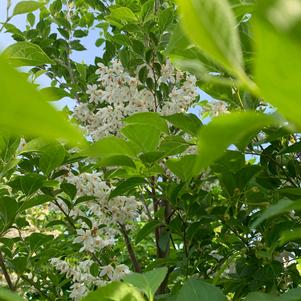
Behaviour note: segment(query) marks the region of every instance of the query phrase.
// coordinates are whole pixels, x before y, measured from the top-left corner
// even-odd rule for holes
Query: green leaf
[[[290,241],[299,240],[301,240],[301,229],[300,227],[292,230],[287,230],[281,233],[280,240],[279,242],[281,246]]]
[[[70,42],[71,49],[78,51],[82,51],[86,50],[85,46],[83,46],[80,42],[80,40],[74,40]]]
[[[41,248],[42,245],[44,245],[54,239],[54,236],[41,233],[32,233],[31,235],[26,237],[25,240],[26,243],[28,243],[32,251],[36,251],[37,249]]]
[[[45,146],[40,150],[42,153],[39,162],[39,166],[45,175],[48,176],[54,169],[58,167],[63,163],[65,156],[65,150],[63,146],[59,143],[55,143],[51,143]]]
[[[295,288],[289,290],[285,293],[280,296],[277,297],[272,295],[255,292],[254,293],[250,293],[245,300],[248,301],[300,301],[301,299],[301,289],[299,288]]]
[[[33,1],[19,1],[14,8],[13,13],[13,15],[16,15],[28,13],[32,12],[44,6],[44,3]]]
[[[246,298],[246,301],[275,301],[279,299],[274,297],[276,296],[274,296],[262,293],[257,292],[253,292],[253,293],[248,294]]]
[[[176,299],[176,301],[201,301],[199,300],[206,301],[226,301],[227,299],[222,293],[220,289],[202,280],[191,279],[187,281],[186,281],[180,291]]]
[[[130,157],[122,155],[118,155],[120,156],[115,156],[107,157],[103,159],[97,163],[97,166],[101,167],[116,166],[125,166],[133,168],[136,168],[136,166],[134,162]]]
[[[180,15],[182,19],[182,26],[185,32],[192,42],[197,46],[210,58],[216,61],[229,71],[233,71],[236,73],[241,73],[243,68],[242,57],[242,53],[234,15],[229,4],[226,0],[178,0],[177,2],[180,8]]]
[[[46,195],[39,195],[32,198],[25,200],[17,211],[22,212],[33,207],[44,204],[45,203],[52,201],[54,199],[52,196]]]
[[[28,22],[30,26],[34,26],[35,20],[35,15],[32,13],[28,13],[27,16],[27,22]]]
[[[32,194],[41,188],[45,179],[45,177],[37,173],[29,173],[27,174],[19,176],[18,177],[17,175],[15,179],[8,183],[15,191],[21,190],[24,194],[28,195]]]
[[[48,145],[50,143],[44,139],[39,138],[35,138],[27,142],[19,152],[18,154],[21,154],[33,152],[40,152],[42,148]]]
[[[47,101],[57,101],[65,97],[71,97],[71,95],[64,90],[64,89],[56,87],[48,87],[40,90],[41,93],[44,93],[47,98]]]
[[[187,38],[182,29],[179,23],[173,27],[173,31],[166,50],[167,54],[171,59],[176,66],[183,70],[188,71],[194,74],[201,79],[205,80],[209,77],[208,70],[215,71],[219,71],[215,69],[212,70],[213,64],[200,52],[198,48],[193,45],[191,41]]]
[[[295,144],[289,146],[284,149],[285,150],[280,151],[280,154],[293,153],[301,152],[301,141],[300,141],[296,143],[293,143]]]
[[[161,224],[162,223],[157,220],[153,220],[144,225],[139,231],[136,235],[135,242],[137,244],[147,237],[149,234],[153,233],[156,228],[161,225]]]
[[[125,22],[123,21],[132,22],[137,22],[137,18],[135,14],[134,14],[132,10],[126,7],[119,7],[117,8],[112,8],[110,9],[111,13],[110,16],[120,21]]]
[[[164,10],[160,11],[159,17],[158,24],[160,28],[161,32],[165,31],[169,24],[171,24],[173,20],[174,10],[174,9],[170,7],[171,8],[162,9]]]
[[[121,129],[121,133],[132,142],[135,144],[138,153],[144,152],[151,152],[156,151],[157,148],[159,144],[160,138],[160,130],[155,126],[146,125],[142,124],[129,124]]]
[[[276,119],[270,115],[258,114],[254,112],[236,112],[214,118],[208,125],[202,127],[199,132],[198,143],[199,153],[193,173],[196,175],[202,169],[206,168],[223,155],[225,151],[231,144],[235,144],[248,142],[251,137],[257,134],[257,132],[265,127],[277,124]]]
[[[260,216],[260,217],[255,220],[251,226],[251,228],[255,228],[267,219],[275,216],[281,214],[286,213],[292,210],[301,210],[301,200],[293,201],[290,200],[286,198],[282,198],[277,204],[272,205],[263,212]]]
[[[9,60],[9,61],[16,66],[37,66],[47,64],[55,64],[47,55],[38,45],[28,42],[22,41],[9,46],[3,51],[2,55]]]
[[[133,273],[128,275],[123,278],[124,281],[133,285],[138,288],[147,295],[149,300],[153,300],[153,297],[155,293],[164,279],[168,271],[167,267],[164,267],[149,271],[142,274],[137,273]]]
[[[37,139],[30,140],[23,148],[18,154],[22,154],[31,152],[35,152],[40,153],[39,166],[47,177],[50,173],[52,171],[63,163],[66,153],[64,147],[59,142],[55,141],[50,142],[40,138],[35,138]]]
[[[166,119],[176,127],[192,135],[192,136],[196,136],[202,125],[202,123],[194,114],[188,113],[190,114],[184,113],[177,113],[172,115],[163,117]]]
[[[1,288],[0,291],[0,300],[3,301],[23,301],[25,300],[18,295],[17,294],[7,290]]]
[[[141,160],[145,163],[154,163],[154,162],[159,160],[166,156],[165,152],[147,152],[149,153],[144,153],[139,156]]]
[[[77,192],[76,186],[72,184],[68,183],[62,183],[60,186],[61,188],[70,198],[72,201],[75,197]]]
[[[277,298],[277,301],[300,301],[301,299],[301,288],[294,288],[289,290],[284,294]]]
[[[18,206],[17,201],[9,197],[1,197],[0,200],[0,233],[1,233],[9,228],[12,224],[17,214]]]
[[[130,285],[125,283],[119,282],[113,282],[111,283],[98,289],[95,291],[90,293],[85,297],[80,301],[145,301],[145,300],[141,294],[137,289]]]
[[[266,22],[266,19],[272,19],[267,17],[269,12],[279,8],[268,7],[266,11],[260,12],[264,15],[260,18],[258,17],[254,22],[254,29],[256,45],[255,66],[255,79],[262,95],[266,101],[277,107],[282,114],[289,120],[294,122],[301,128],[301,115],[300,110],[297,110],[300,104],[299,99],[301,95],[301,91],[298,79],[301,77],[301,67],[300,54],[301,52],[300,41],[290,38],[290,34],[282,30],[277,31],[276,28]],[[275,4],[274,0],[263,3],[263,5],[271,4]],[[290,24],[288,19],[288,24]]]
[[[90,146],[88,150],[86,150],[87,155],[91,155],[90,156],[103,158],[115,156],[127,156],[131,157],[135,156],[133,151],[127,142],[123,139],[113,136],[109,136],[111,137],[106,137],[96,142]]]
[[[118,184],[115,189],[111,191],[110,196],[110,198],[114,198],[114,197],[127,194],[138,186],[140,186],[146,184],[146,182],[144,178],[138,177],[133,177],[128,179]]]
[[[172,136],[167,136],[161,143],[158,150],[165,153],[165,156],[170,156],[182,153],[183,152],[191,145],[185,141],[181,136],[176,136],[170,135]]]
[[[169,169],[177,176],[182,180],[184,181],[188,181],[194,176],[193,171],[197,160],[197,156],[195,155],[187,155],[180,158],[181,159],[172,158],[167,160],[166,164]]]
[[[122,120],[126,123],[130,124],[134,124],[147,125],[154,127],[162,132],[168,133],[169,132],[167,123],[159,114],[152,112],[143,112],[141,113],[137,113],[130,116]]]
[[[0,161],[8,162],[11,158],[15,156],[16,151],[20,143],[20,138],[18,138],[6,135],[2,135],[4,136],[0,136]]]
[[[47,139],[56,138],[63,138],[75,144],[77,144],[84,141],[80,131],[74,127],[66,120],[62,114],[49,105],[43,95],[36,90],[35,87],[27,82],[20,73],[14,70],[9,66],[0,55],[0,77],[1,101],[0,120],[0,132],[4,130],[11,133],[19,135],[25,135],[40,136]],[[16,83],[18,83],[18,89],[15,88]]]
[[[28,258],[23,256],[19,256],[12,259],[13,270],[17,273],[17,274],[22,275],[25,271],[27,267],[28,259]],[[0,299],[1,301],[1,297]]]

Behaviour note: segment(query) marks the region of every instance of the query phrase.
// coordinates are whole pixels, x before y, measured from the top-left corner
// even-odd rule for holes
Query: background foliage
[[[0,251],[1,286],[10,290],[0,290],[0,300],[112,300],[116,301],[169,300],[248,300],[301,300],[300,283],[300,198],[301,194],[299,85],[301,1],[297,0],[180,0],[176,1],[150,0],[111,1],[49,0],[6,2],[6,20],[2,21],[0,31],[9,33],[15,42],[4,50],[0,57],[0,86],[2,91],[0,118]],[[92,33],[98,33],[94,43],[100,49],[92,65],[74,59],[74,53],[86,51],[85,40]],[[57,111],[55,102],[66,97],[75,101],[75,107]],[[13,23],[16,15],[22,15],[27,21],[24,31]],[[49,86],[41,88],[37,83],[40,76],[48,77]],[[205,100],[199,89],[209,94]]]

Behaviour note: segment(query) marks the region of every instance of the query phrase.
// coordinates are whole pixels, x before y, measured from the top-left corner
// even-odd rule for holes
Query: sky
[[[95,42],[99,36],[99,31],[95,30],[90,30],[89,35],[81,40],[82,44],[88,49],[84,51],[74,51],[72,54],[72,59],[78,62],[84,62],[88,64],[94,64],[94,57],[102,55],[102,49],[95,46]],[[0,35],[0,52],[8,46],[14,43],[14,40],[10,36],[10,34],[3,31]],[[14,24],[16,27],[24,30],[26,26],[26,15],[18,15],[14,16],[10,23]],[[75,104],[73,100],[69,98],[64,98],[54,104],[58,108],[62,108],[67,105],[71,110]],[[36,81],[40,86],[41,88],[50,86],[50,79],[45,75],[40,76]],[[5,21],[6,17],[6,0],[0,0],[0,22]],[[212,98],[207,94],[199,89],[199,93],[202,99],[210,100]],[[188,111],[197,115],[198,115],[198,111],[196,108],[192,108]],[[12,0],[12,9],[19,0]]]

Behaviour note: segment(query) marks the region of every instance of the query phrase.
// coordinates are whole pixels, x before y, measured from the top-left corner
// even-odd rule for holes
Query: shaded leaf
[[[286,213],[292,210],[301,210],[301,201],[292,201],[286,198],[282,198],[277,204],[272,205],[263,212],[258,219],[256,219],[254,223],[250,227],[255,228],[260,224],[267,219],[275,216],[281,214]]]
[[[225,296],[224,296],[219,288],[212,285],[202,280],[191,279],[187,281],[186,281],[180,291],[176,299],[176,301],[201,301],[199,300],[208,301],[225,301],[227,300]]]
[[[22,212],[33,207],[44,204],[45,203],[52,201],[54,199],[52,196],[46,195],[39,195],[32,198],[25,200],[17,211]]]
[[[189,113],[177,113],[172,115],[163,117],[166,119],[176,127],[188,133],[193,136],[196,136],[202,125],[202,123],[200,119],[198,119],[196,115]]]
[[[112,190],[110,194],[110,198],[113,198],[117,196],[124,195],[131,191],[138,186],[140,186],[146,184],[146,182],[144,178],[138,177],[133,177],[128,179],[118,184],[114,190]]]
[[[149,234],[153,233],[156,228],[162,223],[157,220],[153,220],[144,225],[139,231],[136,235],[135,242],[137,244],[147,237]]]

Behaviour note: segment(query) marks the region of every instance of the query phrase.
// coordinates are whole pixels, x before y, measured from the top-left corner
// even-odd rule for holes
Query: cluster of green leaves
[[[301,174],[299,154],[301,150],[299,130],[301,118],[298,108],[298,85],[300,42],[298,36],[300,21],[286,12],[280,1],[224,0],[179,0],[180,25],[173,1],[136,0],[126,1],[82,1],[50,0],[45,2],[21,1],[12,10],[2,27],[17,41],[4,51],[0,59],[0,85],[2,93],[0,156],[0,255],[2,274],[13,272],[18,277],[10,289],[19,289],[28,300],[67,300],[71,281],[48,265],[52,257],[72,257],[75,262],[83,258],[92,258],[91,275],[99,272],[98,257],[107,265],[113,257],[131,266],[124,243],[119,241],[115,247],[95,254],[79,254],[79,245],[71,243],[79,221],[66,214],[63,218],[51,213],[42,221],[37,220],[34,213],[58,198],[71,210],[90,200],[94,196],[76,197],[76,186],[58,180],[68,169],[68,164],[79,163],[74,173],[102,171],[106,181],[114,186],[110,198],[123,195],[134,196],[155,209],[146,222],[140,222],[128,235],[145,274],[130,274],[120,282],[114,282],[89,294],[82,300],[154,300],[154,296],[161,300],[226,300],[226,296],[233,300],[299,300],[301,280],[298,263],[300,256],[300,218]],[[110,136],[83,147],[79,153],[62,143],[48,138],[63,138],[74,145],[83,141],[82,134],[46,102],[68,96],[80,102],[87,102],[86,86],[95,82],[96,66],[74,61],[71,52],[86,50],[82,41],[92,30],[100,32],[95,44],[104,49],[102,56],[94,60],[109,65],[112,59],[119,58],[127,71],[134,75],[139,65],[148,64],[158,77],[168,54],[179,67],[197,74],[199,87],[214,97],[226,101],[233,113],[212,119],[206,126],[193,114],[181,113],[163,117],[153,112],[135,114],[125,119],[120,137]],[[169,93],[168,87],[148,77],[146,68],[141,68],[138,75],[143,87],[149,89],[161,103]],[[29,66],[32,82],[44,74],[51,79],[51,86],[39,91],[11,66]],[[295,127],[287,127],[287,122],[277,115],[266,112],[262,98],[278,108],[280,113]],[[26,13],[27,25],[24,31],[12,24],[13,16]],[[0,299],[12,301],[21,299],[1,290]],[[278,256],[295,256],[295,261],[283,263]],[[22,134],[26,136],[26,144],[20,152],[18,148]],[[23,238],[22,232],[27,231],[30,223],[36,228]],[[283,10],[287,15],[284,24],[278,13]],[[92,228],[90,220],[82,217],[80,221]],[[190,154],[189,149],[196,146],[199,152]],[[15,230],[20,234],[11,238],[9,234]],[[20,89],[13,89],[17,80]],[[38,281],[28,277],[30,272]],[[259,131],[265,138],[258,139]],[[77,8],[70,14],[73,5]]]

